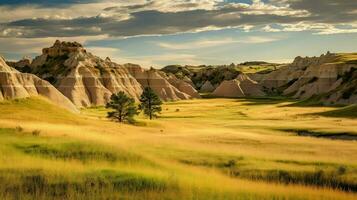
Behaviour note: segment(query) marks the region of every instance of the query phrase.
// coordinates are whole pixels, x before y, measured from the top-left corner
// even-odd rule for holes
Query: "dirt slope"
[[[57,41],[52,47],[43,49],[43,54],[34,59],[31,65],[33,72],[43,78],[48,80],[66,96],[78,107],[86,107],[106,104],[109,100],[111,95],[120,91],[124,92],[137,100],[142,92],[142,87],[128,71],[125,67],[112,62],[108,58],[104,60],[87,52],[81,45],[75,42],[74,43]]]
[[[239,74],[236,79],[227,81],[223,81],[215,90],[212,94],[212,95],[222,97],[253,97],[264,96],[265,94],[261,89],[260,85],[254,81],[250,79],[247,75],[243,74]]]
[[[144,69],[139,66],[140,65],[130,64],[125,64],[124,66],[128,69],[131,75],[141,84],[143,88],[148,87],[152,88],[155,92],[162,100],[167,101],[172,101],[179,100],[190,99],[193,97],[181,91],[172,85],[171,86],[170,82],[163,77],[158,70],[152,69]]]
[[[32,74],[22,73],[10,67],[6,64],[4,59],[0,56],[0,100],[23,98],[40,95],[45,97],[57,105],[73,112],[78,112],[75,106],[60,92],[48,82],[39,78]]]
[[[293,63],[268,74],[263,77],[259,83],[268,91],[281,93],[281,94],[301,99],[310,99],[325,104],[350,104],[357,103],[357,54],[335,54],[327,52],[329,53],[322,55],[319,57],[296,57]]]

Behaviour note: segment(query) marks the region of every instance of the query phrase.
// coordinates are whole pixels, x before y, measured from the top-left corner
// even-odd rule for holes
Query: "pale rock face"
[[[253,97],[264,96],[265,94],[258,83],[250,79],[247,75],[243,74],[239,74],[236,79],[231,80],[227,81],[227,80],[223,81],[214,91],[211,95],[222,97]]]
[[[264,77],[266,74],[252,73],[248,73],[250,74],[246,74],[250,79],[256,81],[256,82],[260,82]]]
[[[5,60],[1,55],[0,58],[0,71],[5,72],[10,72],[15,71],[16,73],[16,70],[10,67],[6,64]]]
[[[264,96],[265,94],[262,90],[261,86],[256,82],[250,79],[247,75],[243,74],[241,74],[237,76],[236,80],[238,80],[243,91],[245,96],[249,96],[253,97]]]
[[[305,99],[310,97],[316,95],[322,94],[332,90],[334,88],[336,88],[336,84],[338,84],[337,76],[342,74],[350,70],[352,66],[350,65],[341,65],[339,66],[335,64],[325,64],[318,66],[311,66],[306,69],[304,73],[297,81],[284,91],[284,94],[288,94],[295,93],[294,98],[300,98]]]
[[[6,65],[5,61],[0,56],[0,100],[10,99],[23,98],[40,95],[45,97],[57,105],[68,110],[72,112],[79,112],[75,106],[62,94],[54,87],[49,83],[41,79],[34,75],[30,74],[21,73],[14,69]]]
[[[326,104],[349,104],[356,103],[357,89],[357,71],[353,72],[350,70],[357,69],[357,64],[353,63],[348,63],[343,61],[343,55],[337,54],[332,54],[328,52],[328,53],[319,57],[297,57],[292,64],[285,66],[264,76],[259,83],[267,89],[277,88],[282,87],[284,95],[291,95],[295,98],[306,99],[313,97],[318,97],[320,102]],[[341,78],[344,74],[349,72],[354,74],[352,79],[344,83]]]
[[[79,67],[69,75],[61,79],[57,87],[60,91],[72,101],[76,106],[81,107],[88,107],[94,105],[105,105],[109,100],[112,93],[102,85],[97,76],[85,67],[81,66],[83,67]]]
[[[318,58],[310,59],[310,65],[306,69],[301,77],[292,85],[285,90],[284,89],[284,94],[294,94],[293,98],[306,99],[315,96],[320,96],[320,101],[325,104],[351,104],[357,102],[357,87],[356,72],[354,72],[354,78],[344,83],[341,77],[346,73],[349,73],[353,68],[357,68],[357,64],[351,64],[340,62],[340,56],[336,54],[327,54]],[[350,93],[349,95],[345,95],[346,91]]]
[[[297,80],[298,79],[302,76],[304,75],[306,69],[310,66],[315,66],[320,65],[327,62],[331,62],[336,59],[336,55],[328,52],[326,55],[322,55],[321,57],[306,57],[304,58],[299,56],[295,58],[292,64],[283,67],[278,70],[277,70],[258,78],[259,81],[261,85],[268,89],[275,89],[283,86],[287,84],[291,81]]]
[[[264,77],[260,77],[261,79],[259,83],[265,88],[268,89],[275,89],[283,86],[289,83],[290,81],[298,79],[304,72],[304,67],[292,66],[285,66],[277,70],[272,72],[262,76]]]
[[[295,58],[291,66],[293,66],[301,68],[312,66],[316,66],[321,65],[325,63],[329,63],[335,61],[337,55],[329,52],[325,53],[327,54],[323,54],[319,57],[304,57],[304,58],[299,56]]]
[[[44,55],[48,55],[52,57],[56,57],[70,54],[71,53],[86,53],[86,51],[81,44],[74,42],[61,42],[58,40],[56,40],[56,41],[52,47],[43,49],[42,52]]]
[[[239,84],[239,81],[234,79],[235,80],[224,80],[215,90],[212,94],[212,95],[220,97],[243,97],[245,96]]]
[[[216,89],[215,88],[211,83],[211,82],[207,80],[201,87],[200,92],[207,93],[212,92]]]
[[[195,86],[191,79],[189,77],[185,76],[184,76],[183,80],[187,83],[190,84],[194,89]]]
[[[143,88],[148,87],[149,87],[154,90],[154,91],[162,100],[167,101],[183,100],[193,98],[188,94],[182,92],[172,85],[163,77],[162,77],[158,71],[153,69],[147,70],[146,70],[142,68],[138,65],[130,64],[125,64],[124,66],[128,69],[131,75],[134,76],[137,81],[141,84]]]
[[[120,91],[122,91],[133,98],[137,101],[142,92],[142,87],[124,66],[119,65],[113,62],[109,59],[104,60],[87,52],[79,43],[69,43],[56,41],[53,47],[47,48],[43,50],[44,54],[38,57],[33,61],[32,66],[34,69],[43,67],[45,64],[50,65],[52,61],[48,61],[48,58],[53,58],[58,59],[61,61],[56,60],[58,66],[69,69],[69,72],[60,74],[51,74],[57,78],[54,85],[78,107],[86,107],[104,105],[109,102],[111,95]],[[48,74],[43,74],[43,76],[48,76]],[[62,56],[64,59],[60,60]],[[59,70],[56,71],[61,71],[61,67]]]
[[[161,76],[165,78],[168,82],[182,92],[187,94],[191,96],[193,98],[200,98],[200,96],[196,89],[190,84],[187,81],[176,78],[176,76],[172,74],[167,75],[163,72],[160,72]]]

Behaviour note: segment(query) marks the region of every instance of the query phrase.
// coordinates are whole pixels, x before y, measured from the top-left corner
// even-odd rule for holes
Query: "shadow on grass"
[[[296,100],[289,98],[281,96],[273,96],[255,97],[220,97],[214,96],[211,94],[203,94],[205,95],[201,95],[203,99],[236,99],[238,103],[239,102],[244,102],[243,105],[269,105],[282,103],[287,102],[295,102]]]
[[[357,117],[357,104],[352,105],[348,106],[341,108],[340,108],[330,111],[317,113],[313,113],[313,115],[318,115],[328,117],[346,118],[356,119]]]
[[[298,135],[299,136],[307,136],[321,138],[335,139],[346,140],[357,140],[357,132],[329,132],[319,131],[304,129],[293,129],[289,128],[287,129],[276,129],[276,130],[285,132],[294,133]]]
[[[0,146],[5,144],[13,150],[30,156],[39,157],[47,159],[64,160],[75,160],[83,163],[94,162],[108,162],[112,163],[116,162],[129,163],[143,163],[151,165],[154,164],[150,161],[137,154],[129,152],[118,147],[114,147],[88,141],[82,141],[65,137],[51,138],[46,137],[29,132],[25,132],[20,126],[14,129],[6,128],[0,128],[0,133],[1,139]]]
[[[307,99],[299,100],[295,100],[297,101],[290,103],[292,104],[285,105],[280,106],[282,107],[342,107],[346,105],[338,104],[332,104],[326,105],[322,100],[321,102],[322,95],[315,95]]]
[[[76,199],[80,197],[90,197],[90,199],[114,199],[128,195],[133,194],[140,196],[141,193],[145,199],[145,193],[161,194],[169,190],[175,190],[177,187],[174,182],[170,184],[163,180],[138,174],[105,170],[95,172],[76,175],[76,179],[73,179],[59,175],[50,174],[40,170],[0,170],[0,197],[19,197],[13,199],[22,199],[25,197],[32,197],[28,199]]]
[[[283,103],[290,102],[296,102],[292,99],[291,99],[284,97],[277,96],[275,97],[266,97],[248,98],[239,98],[239,101],[244,101],[243,105],[253,105],[251,106],[258,105],[271,105]]]
[[[158,118],[167,119],[184,118],[182,119],[187,118],[199,118],[203,116],[183,116],[173,115],[171,116],[158,116]]]
[[[277,170],[249,169],[246,165],[244,157],[240,158],[235,158],[217,159],[212,161],[205,159],[189,160],[187,159],[178,161],[184,164],[205,167],[213,167],[219,169],[224,173],[232,177],[242,178],[257,181],[262,181],[286,184],[294,184],[307,185],[339,189],[339,190],[357,192],[357,184],[352,181],[345,180],[344,177],[350,170],[347,166],[330,163],[305,162],[286,160],[274,160],[278,163],[284,163],[300,165],[311,165],[316,167],[316,170],[312,171],[299,171]]]
[[[313,186],[332,188],[342,190],[342,191],[355,192],[357,191],[357,184],[355,183],[346,181],[342,177],[346,172],[346,168],[340,165],[339,167],[331,171],[319,169],[311,172],[303,171],[298,171],[276,170],[249,170],[243,171],[234,169],[230,169],[229,173],[233,176],[250,179],[251,180],[261,180],[269,182],[274,182],[288,184],[315,185]]]

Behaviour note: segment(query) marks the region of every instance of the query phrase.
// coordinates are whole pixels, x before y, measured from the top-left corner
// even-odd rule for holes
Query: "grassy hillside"
[[[334,117],[351,118],[357,118],[357,105],[355,104],[353,105],[348,106],[341,108],[340,108],[330,111],[319,113],[317,114],[323,115],[321,116]]]
[[[357,53],[340,53],[338,54],[339,56],[339,61],[342,62],[352,64],[357,64]]]
[[[140,115],[141,126],[133,126],[111,122],[105,118],[106,110],[102,108],[83,109],[82,114],[77,115],[58,109],[40,97],[21,100],[0,103],[0,199],[109,199],[277,199],[355,199],[357,191],[357,164],[355,158],[357,147],[353,141],[324,139],[298,136],[293,132],[287,132],[283,130],[298,128],[323,132],[348,132],[355,134],[356,121],[348,118],[342,120],[305,114],[330,111],[334,108],[283,107],[286,103],[267,99],[263,101],[244,99],[207,99],[165,103],[160,119],[150,121]]]

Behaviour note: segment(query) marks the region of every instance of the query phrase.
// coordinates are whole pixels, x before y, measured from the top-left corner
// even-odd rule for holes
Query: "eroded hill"
[[[279,69],[270,73],[259,76],[253,74],[251,77],[257,80],[268,93],[278,93],[295,98],[306,100],[311,100],[312,102],[326,104],[330,105],[335,104],[350,104],[357,103],[357,54],[335,54],[327,52],[329,53],[322,55],[319,57],[296,57],[293,63]]]

